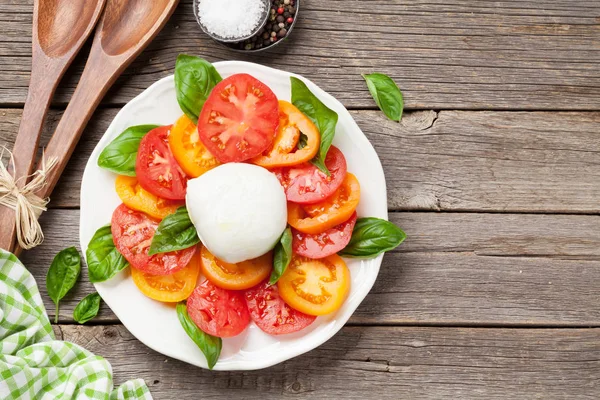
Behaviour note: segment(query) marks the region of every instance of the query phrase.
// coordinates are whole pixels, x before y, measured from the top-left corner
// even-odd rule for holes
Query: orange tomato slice
[[[187,299],[191,294],[196,286],[200,271],[200,258],[197,251],[186,267],[176,272],[169,275],[151,275],[131,267],[133,281],[141,292],[148,297],[155,300],[172,303],[181,301]]]
[[[272,147],[261,155],[251,160],[255,164],[267,168],[285,167],[300,164],[311,160],[316,154],[318,150],[320,142],[320,134],[318,129],[309,118],[305,116],[302,112],[289,102],[281,100],[279,102],[279,124],[275,138]],[[302,149],[297,149],[297,145],[300,137],[300,133],[304,134],[307,138]]]
[[[360,185],[356,177],[352,174],[348,173],[340,187],[328,198],[322,202],[309,205],[301,205],[296,203],[288,202],[288,223],[297,230],[309,234],[318,234],[346,221],[352,216],[358,205],[360,198]]]
[[[318,260],[298,256],[294,256],[285,272],[278,281],[278,287],[281,296],[289,306],[303,313],[316,316],[329,314],[339,309],[345,300],[350,290],[350,272],[342,258],[335,254]]]
[[[197,177],[220,164],[218,160],[209,152],[201,141],[195,124],[186,115],[182,115],[173,126],[169,135],[169,146],[176,160],[187,175],[193,177]]]
[[[166,200],[155,195],[143,189],[135,177],[121,176],[121,175],[116,178],[115,184],[116,192],[123,203],[128,207],[135,210],[140,211],[156,219],[162,220],[165,217],[175,212],[177,208],[184,205],[183,201]]]
[[[258,258],[235,264],[227,263],[216,258],[207,248],[203,246],[201,252],[201,265],[202,271],[206,278],[215,285],[224,289],[237,290],[242,290],[250,288],[256,285],[265,279],[270,274],[273,263],[273,258],[272,251]]]

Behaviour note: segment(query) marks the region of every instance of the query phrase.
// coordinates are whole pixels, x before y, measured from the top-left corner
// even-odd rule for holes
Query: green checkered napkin
[[[127,381],[117,389],[113,390],[112,371],[110,364],[103,358],[95,355],[77,345],[67,342],[55,340],[53,332],[34,278],[13,254],[0,249],[0,399],[39,399],[43,400],[68,399],[152,399],[147,387],[142,379]]]

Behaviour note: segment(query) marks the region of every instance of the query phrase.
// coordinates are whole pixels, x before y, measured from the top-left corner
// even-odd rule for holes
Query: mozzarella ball
[[[263,168],[255,165],[242,163],[228,163],[217,167],[194,179],[188,180],[186,200],[187,210],[202,242],[215,257],[229,263],[236,263],[262,256],[274,247],[287,225],[287,203],[283,188],[274,174]]]

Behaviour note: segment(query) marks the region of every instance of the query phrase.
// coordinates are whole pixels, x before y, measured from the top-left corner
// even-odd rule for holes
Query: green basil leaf
[[[139,145],[141,140],[149,131],[158,127],[158,125],[140,125],[136,126],[132,126],[123,131],[120,135],[107,145],[101,153],[98,159],[98,166],[119,174],[129,176],[136,176],[135,170],[135,166]]]
[[[114,244],[110,224],[97,230],[89,244],[86,253],[89,279],[92,283],[105,281],[111,278],[129,265],[126,259],[119,253]]]
[[[291,83],[292,103],[314,123],[320,132],[320,145],[318,153],[312,163],[329,177],[330,173],[325,165],[325,159],[333,140],[338,119],[338,114],[329,108],[324,104],[311,92],[303,81],[294,77],[290,77]]]
[[[319,158],[317,157],[316,157],[310,162],[314,165],[320,170],[329,176],[330,176],[330,173],[326,166],[325,162]]]
[[[177,100],[183,112],[196,124],[201,110],[208,97],[215,85],[223,79],[211,63],[198,57],[180,54],[176,62],[174,76]]]
[[[222,347],[222,339],[208,334],[199,329],[196,324],[192,321],[187,312],[185,303],[178,303],[176,307],[178,318],[183,328],[188,335],[196,344],[200,349],[206,358],[209,369],[213,369],[219,358]]]
[[[83,324],[94,318],[98,314],[100,306],[101,298],[98,293],[92,293],[83,298],[78,304],[74,310],[73,315],[74,320],[78,322],[79,324]]]
[[[350,242],[339,254],[341,256],[359,258],[369,258],[374,257],[384,252],[392,250],[401,244],[406,238],[406,234],[397,226],[390,222],[382,219],[370,217],[368,218],[362,218],[358,219],[355,225]]]
[[[270,285],[275,284],[285,272],[292,258],[292,232],[290,227],[287,227],[283,233],[279,241],[274,248],[273,269],[269,282]]]
[[[178,208],[176,212],[165,217],[158,226],[151,243],[148,254],[151,255],[185,249],[197,244],[200,240],[193,224],[189,217],[186,207],[184,206]]]
[[[397,121],[401,120],[403,112],[403,95],[398,87],[391,78],[384,74],[378,73],[371,74],[364,74],[362,75],[366,82],[369,90],[371,94],[378,106],[390,120]]]
[[[81,268],[81,261],[79,253],[75,247],[70,247],[61,251],[55,256],[47,273],[46,280],[46,285],[48,294],[56,306],[55,311],[55,323],[58,323],[59,307],[59,302],[74,286],[79,276]]]
[[[303,133],[300,133],[300,134],[297,145],[297,149],[302,149],[305,147],[306,147],[308,140],[308,136]]]

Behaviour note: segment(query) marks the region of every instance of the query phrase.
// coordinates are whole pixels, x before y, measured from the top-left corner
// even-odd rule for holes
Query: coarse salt
[[[265,3],[261,0],[198,0],[198,15],[201,23],[210,33],[221,38],[228,39],[244,38],[251,35],[262,21],[265,11]]]

